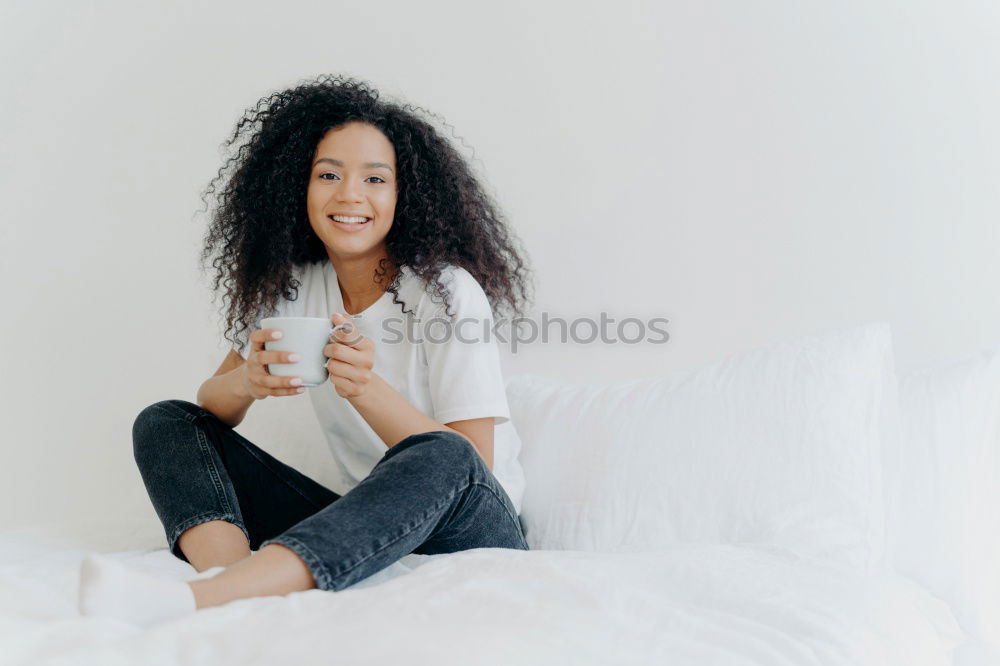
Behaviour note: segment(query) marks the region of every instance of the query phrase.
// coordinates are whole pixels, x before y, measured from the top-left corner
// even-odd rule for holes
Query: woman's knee
[[[399,442],[396,447],[402,446],[401,452],[407,449],[414,449],[412,454],[426,461],[437,470],[455,470],[464,475],[471,469],[478,465],[481,459],[471,442],[463,436],[449,431],[434,431],[412,435]]]
[[[201,408],[194,404],[184,400],[176,399],[168,399],[151,404],[140,411],[133,423],[132,429],[133,451],[136,461],[140,463],[149,449],[159,447],[163,434],[169,428],[169,424],[178,420],[189,420],[191,415],[196,415]]]

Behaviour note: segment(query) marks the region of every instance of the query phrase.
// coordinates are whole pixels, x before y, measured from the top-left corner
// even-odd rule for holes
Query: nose
[[[341,187],[336,188],[335,198],[340,201],[348,201],[359,202],[363,200],[360,193],[360,189],[356,183],[350,179],[345,179],[340,186]]]

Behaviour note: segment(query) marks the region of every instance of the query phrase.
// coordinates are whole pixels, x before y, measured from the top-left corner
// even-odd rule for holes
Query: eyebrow
[[[319,164],[325,162],[341,167],[345,167],[342,161],[330,158],[323,157],[318,159],[314,164],[314,167]],[[382,162],[369,162],[362,165],[365,168],[375,168],[379,167],[387,169],[391,172],[394,170],[387,164]]]

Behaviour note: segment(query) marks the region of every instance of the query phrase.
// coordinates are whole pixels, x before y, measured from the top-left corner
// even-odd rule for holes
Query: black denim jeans
[[[411,435],[388,449],[366,478],[341,496],[266,453],[208,411],[186,400],[164,400],[143,408],[132,426],[134,456],[150,498],[164,527],[170,552],[188,562],[177,541],[185,530],[209,520],[223,520],[241,527],[253,551],[272,543],[282,544],[301,556],[321,590],[341,590],[385,568],[409,553],[436,554],[486,547],[528,550],[520,521],[506,492],[469,442],[457,434],[443,431]]]

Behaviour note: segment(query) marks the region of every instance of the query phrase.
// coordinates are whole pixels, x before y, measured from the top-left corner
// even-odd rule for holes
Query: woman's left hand
[[[355,325],[352,331],[341,330],[334,332],[331,338],[331,342],[324,347],[323,352],[328,359],[326,366],[329,372],[329,381],[334,384],[337,394],[345,398],[356,398],[364,395],[371,381],[375,346],[372,340],[361,335]],[[350,317],[335,312],[330,316],[334,325],[344,324],[353,322]]]

